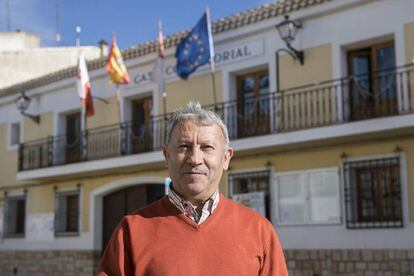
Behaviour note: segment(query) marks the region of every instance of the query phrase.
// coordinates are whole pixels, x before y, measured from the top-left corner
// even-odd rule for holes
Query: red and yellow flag
[[[119,49],[116,44],[116,40],[115,36],[113,36],[112,43],[109,55],[108,54],[106,65],[105,67],[109,75],[110,80],[112,83],[119,84],[128,84],[129,82],[129,76],[127,70],[123,61],[121,53]]]

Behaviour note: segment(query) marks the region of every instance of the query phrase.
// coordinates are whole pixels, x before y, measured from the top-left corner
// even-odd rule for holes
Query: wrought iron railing
[[[409,65],[364,75],[353,76],[261,95],[260,96],[223,102],[216,105],[206,106],[220,114],[228,127],[230,139],[236,139],[297,130],[331,125],[347,122],[408,113],[414,111],[414,97],[413,93],[414,79],[414,65]],[[21,144],[19,152],[19,170],[21,171],[78,162],[116,157],[139,153],[161,150],[165,133],[165,124],[168,114],[153,117],[143,123],[131,122],[117,124],[90,129],[70,136],[64,135],[52,136],[42,139]]]

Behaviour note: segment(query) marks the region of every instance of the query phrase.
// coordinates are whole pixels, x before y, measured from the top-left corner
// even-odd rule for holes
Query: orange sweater
[[[149,275],[153,276],[182,275],[186,276],[209,275],[217,276],[222,275],[288,275],[283,252],[271,223],[258,213],[251,210],[228,199],[221,195],[219,204],[213,214],[203,223],[198,225],[179,211],[170,202],[166,197],[125,217],[114,232],[102,258],[98,271],[98,275]]]

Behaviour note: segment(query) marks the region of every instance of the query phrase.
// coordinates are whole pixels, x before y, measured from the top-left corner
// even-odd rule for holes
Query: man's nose
[[[189,151],[189,155],[187,159],[187,162],[194,166],[201,164],[203,161],[203,154],[200,148],[198,147],[192,147],[191,151]]]

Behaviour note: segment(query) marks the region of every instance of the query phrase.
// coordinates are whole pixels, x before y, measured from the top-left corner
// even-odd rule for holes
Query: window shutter
[[[8,229],[8,234],[15,234],[17,229],[16,228],[17,222],[16,217],[17,219],[17,205],[15,200],[10,200],[8,203],[9,208],[8,209]]]
[[[55,232],[65,232],[66,224],[65,226],[66,219],[66,215],[65,217],[66,211],[66,197],[63,195],[56,193],[55,215]]]
[[[278,215],[280,223],[302,223],[306,222],[307,218],[306,211],[306,190],[304,178],[303,174],[299,173],[291,174],[282,175],[278,176],[278,195],[279,213]]]
[[[340,200],[339,195],[339,178],[336,170],[328,169],[329,170],[313,171],[309,172],[308,176],[309,184],[310,217],[310,221],[318,223],[319,222],[323,223],[330,222],[338,222],[340,217],[340,213],[339,204]]]

